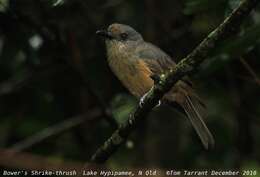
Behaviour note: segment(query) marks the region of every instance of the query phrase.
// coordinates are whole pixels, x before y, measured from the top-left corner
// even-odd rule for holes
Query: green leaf
[[[114,99],[113,99],[111,103],[111,107],[113,115],[115,118],[119,123],[123,123],[127,119],[129,115],[133,110],[136,104],[136,100],[131,97],[128,95],[123,94],[120,94],[116,95]]]
[[[9,0],[0,0],[0,12],[6,12],[8,8]]]

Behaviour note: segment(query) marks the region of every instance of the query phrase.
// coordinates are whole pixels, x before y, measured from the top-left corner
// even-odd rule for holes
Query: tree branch
[[[87,114],[76,116],[69,119],[67,119],[55,125],[49,127],[35,134],[24,140],[13,145],[10,149],[11,151],[16,152],[20,152],[32,147],[33,146],[40,143],[45,140],[51,137],[57,136],[61,134],[78,126],[87,121],[91,121],[95,120],[95,118],[102,116],[104,116],[103,115],[100,110],[95,109],[91,112],[88,112]]]
[[[248,16],[250,12],[257,4],[260,0],[243,0],[235,10],[225,19],[223,23],[207,36],[189,55],[178,63],[175,68],[172,68],[168,73],[160,75],[160,79],[149,92],[145,98],[144,103],[142,107],[137,107],[134,113],[130,115],[128,121],[120,126],[112,135],[95,153],[90,160],[95,163],[104,163],[118,148],[126,139],[133,129],[135,129],[139,124],[148,114],[163,96],[167,92],[173,87],[176,82],[184,76],[192,72],[202,63],[219,41],[223,40],[239,31],[239,28],[241,24],[243,19]]]
[[[27,170],[46,170],[50,171],[59,170],[77,170],[75,171],[81,172],[84,166],[85,165],[79,162],[71,162],[73,161],[68,162],[64,162],[56,159],[52,159],[49,157],[43,157],[38,155],[34,155],[29,153],[16,153],[10,150],[6,149],[0,149],[0,166],[9,168]]]

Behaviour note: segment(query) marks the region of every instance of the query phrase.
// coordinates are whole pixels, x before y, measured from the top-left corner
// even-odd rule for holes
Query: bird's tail
[[[181,107],[183,108],[196,132],[200,138],[205,148],[208,149],[209,147],[213,147],[215,143],[214,144],[214,139],[211,133],[204,122],[202,118],[204,113],[205,116],[205,107],[198,97],[195,95],[187,95],[185,100],[181,103]]]

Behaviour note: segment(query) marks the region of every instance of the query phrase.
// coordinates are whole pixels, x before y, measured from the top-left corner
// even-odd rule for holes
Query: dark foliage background
[[[116,124],[125,121],[138,100],[132,97],[114,76],[108,68],[103,41],[95,35],[95,31],[115,22],[129,24],[142,33],[145,39],[159,46],[177,61],[186,55],[238,5],[239,0],[220,0],[216,1],[206,0],[166,0],[162,1],[150,0],[134,0],[130,1],[122,0],[36,0],[0,0],[0,144],[1,148],[9,149],[36,154],[58,161],[69,161],[86,162],[100,145],[105,141],[116,128]],[[155,110],[132,135],[123,147],[108,161],[107,166],[113,169],[149,167],[163,168],[196,169],[200,168],[229,169],[237,168],[246,169],[260,169],[260,128],[260,82],[258,78],[260,65],[260,11],[259,7],[251,15],[243,25],[240,33],[231,39],[221,42],[211,56],[212,60],[204,64],[192,77],[196,84],[197,90],[206,103],[208,111],[207,122],[209,128],[215,136],[216,146],[213,150],[205,151],[190,124],[183,116],[167,107],[163,107]],[[74,116],[83,115],[85,120],[78,125],[49,137],[37,143],[21,146],[26,139],[53,125],[59,125],[65,120],[70,120],[73,124]],[[1,165],[0,169],[8,167]]]

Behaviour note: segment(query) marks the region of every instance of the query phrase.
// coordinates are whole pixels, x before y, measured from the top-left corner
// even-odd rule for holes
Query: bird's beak
[[[108,39],[112,39],[113,37],[110,31],[109,33],[107,30],[100,30],[96,31],[96,34],[100,36],[104,37]]]

